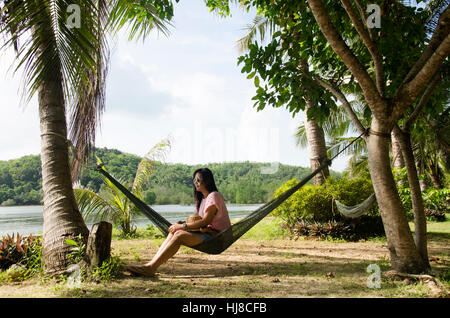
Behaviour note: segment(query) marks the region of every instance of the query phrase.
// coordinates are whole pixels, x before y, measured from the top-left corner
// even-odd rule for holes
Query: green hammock
[[[244,218],[233,224],[228,228],[210,238],[195,246],[191,247],[196,250],[210,254],[219,254],[224,251],[244,234],[272,211],[280,205],[294,193],[304,185],[323,169],[331,164],[331,160],[328,160],[309,175],[301,181],[277,197],[260,207]],[[102,166],[98,166],[97,170],[103,174],[107,178],[127,197],[135,204],[137,208],[141,211],[167,236],[169,228],[172,224],[149,206],[138,198],[109,174]]]
[[[280,205],[324,168],[331,165],[332,161],[343,152],[357,140],[367,133],[363,132],[360,136],[357,137],[330,159],[326,160],[323,164],[298,183],[275,198],[263,205],[244,218],[233,224],[228,228],[197,245],[190,248],[210,254],[219,254],[226,250],[231,245],[272,211]],[[102,165],[98,165],[96,169],[100,172],[107,178],[127,197],[132,201],[141,212],[145,215],[167,236],[169,232],[168,229],[172,224],[144,202],[139,199],[125,187],[115,179],[104,169]]]
[[[334,200],[338,209],[340,213],[346,217],[352,218],[356,218],[361,216],[367,213],[373,205],[377,202],[376,199],[375,193],[373,193],[365,200],[361,203],[357,205],[353,206],[348,206],[341,203],[338,200]]]

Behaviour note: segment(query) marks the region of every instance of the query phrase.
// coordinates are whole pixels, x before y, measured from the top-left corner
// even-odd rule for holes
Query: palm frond
[[[170,34],[168,27],[170,24],[162,15],[166,12],[159,12],[157,7],[152,3],[155,1],[141,0],[111,0],[110,5],[111,9],[110,13],[109,26],[112,31],[116,33],[121,29],[125,27],[130,28],[129,33],[129,40],[142,38],[144,40],[155,27],[160,32],[166,36]],[[171,3],[167,5],[171,6]]]
[[[101,121],[101,117],[105,108],[105,80],[107,75],[109,60],[109,53],[106,39],[105,30],[108,18],[107,0],[97,0],[97,12],[96,17],[99,28],[97,30],[98,33],[97,38],[101,45],[97,47],[96,60],[95,69],[86,69],[85,72],[88,78],[87,85],[81,82],[78,90],[77,99],[71,108],[69,131],[69,139],[73,142],[75,155],[73,159],[72,169],[73,179],[77,177],[81,167],[86,162],[95,142],[96,131]]]
[[[306,148],[308,145],[308,141],[306,133],[306,128],[304,123],[301,123],[297,128],[295,133],[294,136],[296,143],[296,145],[302,147],[302,148]]]
[[[331,111],[326,121],[322,125],[325,135],[329,137],[337,137],[345,135],[349,133],[354,133],[356,129],[355,128],[345,111],[341,106],[336,109]]]
[[[115,216],[113,212],[113,208],[108,201],[103,199],[103,198],[93,191],[89,189],[80,187],[74,187],[74,194],[78,204],[79,209],[85,220],[89,222],[108,221],[115,222]]]
[[[104,34],[108,14],[106,8],[106,0],[37,0],[33,1],[9,0],[3,9],[0,33],[7,38],[2,48],[13,46],[17,51],[15,72],[23,68],[23,97],[28,102],[36,93],[44,82],[53,82],[61,87],[64,93],[60,103],[71,111],[70,139],[77,149],[77,159],[86,160],[90,145],[94,144],[96,128],[100,120],[100,115],[104,108],[104,79],[106,75],[106,64],[108,52]],[[79,19],[83,22],[76,26],[69,24],[69,6],[76,6],[79,10]],[[22,43],[18,44],[18,39],[22,39]]]
[[[351,144],[348,148],[344,150],[344,148],[348,146],[356,137],[335,137],[330,139],[327,148],[328,156],[329,158],[333,157],[339,153],[343,150],[343,155],[357,155],[366,154],[367,152],[365,141],[363,138],[360,138],[356,141]]]
[[[172,143],[170,137],[167,137],[159,142],[150,149],[139,163],[135,178],[132,187],[132,191],[141,194],[142,189],[141,188],[142,183],[150,176],[153,171],[155,162],[158,161],[164,161],[167,155],[171,148]]]
[[[273,20],[261,15],[256,15],[253,20],[253,23],[246,25],[243,29],[246,33],[246,35],[237,41],[237,45],[240,55],[248,51],[250,44],[257,40],[264,42],[268,33],[269,37],[274,34],[276,29],[276,25]]]
[[[365,174],[369,172],[368,163],[368,159],[367,155],[354,155],[349,159],[349,163],[347,169],[345,169],[345,172],[350,174],[352,177]]]

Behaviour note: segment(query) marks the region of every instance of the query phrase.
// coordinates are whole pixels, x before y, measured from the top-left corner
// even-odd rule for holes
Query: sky
[[[305,167],[309,166],[308,149],[297,147],[294,136],[296,129],[305,117],[301,111],[294,117],[284,108],[267,108],[259,112],[253,107],[255,88],[252,80],[248,80],[237,64],[239,53],[235,42],[245,34],[244,27],[252,21],[254,12],[247,13],[236,7],[232,8],[232,18],[222,18],[210,12],[202,0],[189,0],[175,4],[174,15],[169,37],[155,32],[143,41],[129,41],[124,32],[111,43],[111,56],[107,80],[106,107],[96,138],[96,147],[108,147],[143,157],[157,142],[168,137],[172,140],[172,147],[166,159],[169,163],[199,164],[247,161],[285,164]],[[20,86],[21,74],[9,70],[12,60],[11,52],[4,52],[0,58],[0,160],[7,160],[40,153],[40,139],[38,109],[36,96],[25,106],[21,101]],[[331,168],[336,171],[342,171],[347,165],[347,157],[335,159]]]

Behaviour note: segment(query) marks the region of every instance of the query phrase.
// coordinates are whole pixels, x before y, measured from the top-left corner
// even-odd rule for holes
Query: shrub
[[[80,262],[84,257],[86,253],[86,243],[85,243],[81,234],[79,234],[75,241],[70,239],[66,239],[66,244],[73,246],[72,250],[67,257],[71,260],[70,264],[76,264]]]
[[[22,237],[18,232],[17,235],[12,235],[3,236],[0,247],[0,269],[6,269],[12,265],[20,262],[24,259],[31,254],[36,247],[36,244],[40,244],[38,237],[31,235],[27,237]]]
[[[42,252],[41,237],[30,235],[23,238],[18,232],[17,235],[12,235],[3,236],[0,243],[0,270],[5,270],[9,268],[13,265],[17,265],[17,268],[21,268],[20,278],[24,279],[29,277],[40,271],[41,267],[41,260]]]
[[[431,188],[426,191],[422,192],[422,197],[426,216],[428,221],[445,221],[445,214],[450,212],[450,189],[437,189]],[[412,201],[410,188],[406,187],[400,187],[398,190],[402,204],[406,212],[408,220],[413,220],[414,216],[412,208]]]
[[[371,195],[374,191],[370,178],[363,177],[349,178],[346,177],[338,179],[328,178],[326,183],[330,188],[332,192],[333,197],[338,200],[343,204],[351,206],[359,204]]]
[[[450,212],[450,189],[434,189],[432,188],[427,191],[423,193],[424,204],[427,209],[433,210],[442,212],[444,214]]]
[[[322,222],[304,220],[300,220],[293,225],[287,225],[287,227],[294,239],[296,239],[301,236],[307,236],[318,237],[323,239],[325,238],[342,239],[348,241],[356,241],[373,237],[385,236],[384,228],[380,217],[376,216],[369,216],[365,215],[357,219],[343,219],[340,221],[333,220]]]
[[[317,187],[305,185],[295,193],[282,204],[272,212],[274,216],[279,216],[288,224],[294,224],[299,219],[318,220],[326,220],[332,218],[332,195],[326,188],[321,186]],[[277,196],[297,183],[296,179],[292,179],[276,190],[273,196]]]
[[[276,209],[273,211],[273,215],[280,217],[287,224],[292,225],[300,219],[304,219],[314,221],[321,222],[333,220],[340,220],[342,217],[338,211],[333,208],[333,198],[347,205],[355,205],[360,203],[373,193],[373,188],[368,178],[345,178],[337,179],[329,178],[325,184],[318,186],[305,185],[295,193]],[[277,196],[297,183],[296,179],[292,179],[276,190],[274,196]],[[377,209],[374,209],[372,214],[377,215]]]
[[[426,219],[429,221],[440,222],[444,222],[446,219],[445,213],[442,212],[437,210],[426,208],[425,207],[425,211]]]
[[[104,261],[103,262],[100,267],[95,267],[93,270],[92,274],[92,278],[96,280],[104,280],[106,281],[116,277],[120,275],[122,263],[121,259],[113,256]]]
[[[363,216],[356,219],[350,219],[341,215],[338,210],[333,207],[333,199],[337,199],[343,204],[351,206],[359,204],[373,193],[373,188],[370,179],[366,177],[352,178],[344,178],[338,179],[328,178],[327,182],[319,186],[313,186],[307,185],[301,188],[274,211],[272,215],[280,217],[283,221],[286,227],[294,237],[303,236],[328,237],[349,240],[355,240],[384,235],[384,230],[381,218],[379,214],[377,205],[374,207]],[[294,178],[275,191],[275,196],[279,195],[297,183]]]

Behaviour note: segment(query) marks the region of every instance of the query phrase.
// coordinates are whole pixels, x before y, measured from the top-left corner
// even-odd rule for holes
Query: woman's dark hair
[[[195,171],[193,175],[193,179],[198,172],[202,177],[202,181],[204,185],[208,192],[218,191],[214,179],[213,174],[211,170],[207,168],[202,168],[195,170]],[[200,192],[196,190],[195,185],[194,186],[194,196],[196,200],[196,206],[198,211],[199,211],[200,205],[203,198],[203,194]]]

